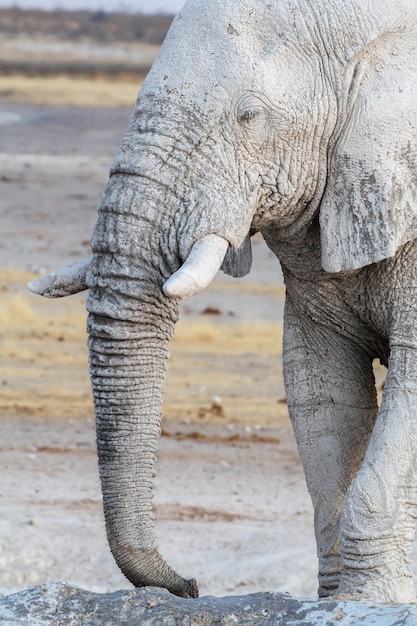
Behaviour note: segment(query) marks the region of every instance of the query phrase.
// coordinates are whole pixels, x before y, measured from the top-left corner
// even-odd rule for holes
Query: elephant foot
[[[408,491],[404,486],[389,485],[381,466],[381,460],[375,450],[368,451],[369,459],[365,461],[353,480],[346,495],[340,522],[340,547],[342,566],[338,595],[381,603],[403,604],[416,603],[417,597],[411,565],[412,542],[415,534],[417,493],[414,489]]]
[[[335,551],[332,541],[331,545],[331,549],[326,552],[323,549],[319,559],[319,566],[318,583],[319,581],[318,597],[321,598],[333,597],[337,591],[339,586],[341,569],[342,565],[339,553]]]
[[[318,597],[321,598],[333,598],[338,591],[338,587],[337,586],[333,587],[329,587],[320,585],[320,586],[318,590]]]
[[[417,595],[416,590],[412,576],[400,575],[402,576],[389,575],[379,576],[374,571],[372,574],[356,571],[342,574],[340,584],[336,593],[332,596],[332,600],[339,601],[355,600],[368,601],[384,604],[413,604],[417,603]]]

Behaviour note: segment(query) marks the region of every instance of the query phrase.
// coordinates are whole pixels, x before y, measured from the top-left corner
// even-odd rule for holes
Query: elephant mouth
[[[223,263],[229,244],[225,238],[215,234],[209,234],[202,237],[195,242],[185,262],[163,285],[162,290],[167,297],[173,298],[186,299],[205,289],[211,282]],[[76,263],[42,277],[29,282],[27,286],[33,293],[49,298],[63,297],[81,292],[88,289],[88,275],[92,262],[93,257],[91,255]]]

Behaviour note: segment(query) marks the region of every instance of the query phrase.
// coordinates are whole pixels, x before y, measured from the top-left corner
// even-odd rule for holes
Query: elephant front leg
[[[411,551],[416,526],[417,504],[417,351],[406,346],[392,346],[388,374],[381,407],[364,461],[348,492],[341,519],[341,549],[343,564],[339,592],[344,595],[352,597],[363,597],[382,602],[409,603],[417,601],[411,566]]]
[[[319,596],[323,597],[335,594],[339,584],[341,565],[339,538],[340,534],[340,516],[346,492],[363,459],[376,417],[377,403],[372,367],[372,359],[353,342],[295,312],[288,299],[285,314],[284,351],[284,375],[290,415],[315,512],[315,530],[319,562]]]

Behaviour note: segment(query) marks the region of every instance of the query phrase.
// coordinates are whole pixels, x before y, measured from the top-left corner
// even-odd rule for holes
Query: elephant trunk
[[[107,534],[111,550],[117,563],[124,574],[135,586],[160,586],[181,597],[198,597],[198,589],[194,580],[185,580],[169,567],[158,552],[155,539],[152,506],[155,470],[155,458],[160,434],[161,408],[163,397],[166,362],[169,352],[169,339],[173,331],[174,321],[169,315],[162,319],[162,323],[157,327],[148,314],[148,323],[139,325],[126,320],[112,320],[90,311],[88,322],[91,373],[96,415],[97,447]],[[91,303],[97,296],[91,288],[89,311],[95,310]]]
[[[97,447],[106,529],[111,550],[120,569],[135,586],[160,586],[181,597],[197,597],[198,591],[195,581],[184,579],[169,567],[157,551],[153,515],[153,499],[156,455],[160,433],[167,361],[175,323],[178,318],[178,299],[165,297],[161,287],[179,264],[175,246],[163,246],[162,240],[169,229],[168,218],[159,211],[161,190],[158,186],[134,177],[114,176],[104,196],[92,242],[93,255],[87,275],[89,294],[87,299],[90,367],[96,417]]]
[[[212,279],[222,263],[229,245],[227,238],[213,233],[226,231],[220,221],[198,219],[197,211],[203,213],[203,206],[197,208],[192,220],[185,220],[182,228],[171,215],[181,213],[183,205],[169,185],[136,175],[113,174],[102,200],[92,241],[93,255],[80,263],[32,282],[30,288],[36,293],[50,297],[59,297],[89,287],[87,303],[91,379],[96,415],[97,447],[106,529],[111,550],[120,569],[135,586],[160,586],[181,597],[198,597],[196,581],[182,578],[164,561],[157,550],[153,517],[153,498],[156,455],[160,433],[167,361],[178,310],[179,300],[205,288]],[[162,211],[160,207],[170,207],[172,212]]]

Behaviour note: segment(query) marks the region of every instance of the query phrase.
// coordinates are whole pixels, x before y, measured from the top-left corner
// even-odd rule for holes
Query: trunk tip
[[[185,580],[186,585],[188,589],[188,595],[183,596],[185,597],[190,598],[198,598],[199,596],[199,592],[198,585],[196,579]]]
[[[166,585],[167,590],[174,595],[187,599],[195,599],[199,597],[199,592],[198,585],[196,579],[189,579],[189,580],[179,577],[175,584],[171,585]]]

